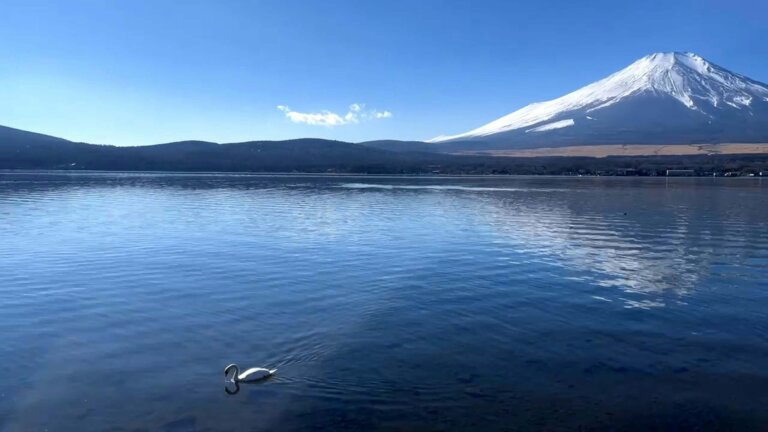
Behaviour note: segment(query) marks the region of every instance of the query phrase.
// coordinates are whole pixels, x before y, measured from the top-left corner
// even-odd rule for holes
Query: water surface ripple
[[[764,430],[768,422],[768,184],[761,179],[465,178],[0,172],[0,430],[223,431],[326,430]],[[279,367],[279,375],[263,385],[247,385],[232,397],[223,391],[223,367],[232,361],[244,366]]]

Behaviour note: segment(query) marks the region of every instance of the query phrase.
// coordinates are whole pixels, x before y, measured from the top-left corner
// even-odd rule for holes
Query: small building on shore
[[[666,172],[666,176],[670,177],[671,176],[676,176],[674,177],[683,176],[681,177],[695,176],[695,174],[694,170],[690,169],[667,169]]]

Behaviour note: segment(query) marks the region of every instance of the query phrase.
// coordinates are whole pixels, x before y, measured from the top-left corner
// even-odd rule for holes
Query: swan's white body
[[[237,382],[251,382],[263,380],[275,374],[278,369],[255,368],[251,368],[240,373],[237,365],[232,364],[225,368],[225,378],[228,374],[230,369],[234,369],[234,373],[232,381]]]
[[[272,375],[276,372],[276,369],[256,368],[252,368],[245,371],[237,376],[237,380],[243,382],[254,381],[263,379],[268,377]]]

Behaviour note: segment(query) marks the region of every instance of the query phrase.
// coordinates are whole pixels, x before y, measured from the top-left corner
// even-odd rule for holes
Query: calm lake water
[[[768,179],[541,178],[446,178],[24,173],[0,173],[0,431],[148,431],[459,430],[767,430],[768,414]],[[276,378],[226,394],[222,369],[229,363],[280,368]]]

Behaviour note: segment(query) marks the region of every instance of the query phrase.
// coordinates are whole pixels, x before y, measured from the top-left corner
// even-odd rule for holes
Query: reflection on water
[[[448,185],[440,184],[436,185],[422,184],[418,185],[400,184],[355,183],[341,183],[338,187],[354,189],[384,189],[391,190],[395,189],[410,190],[424,190],[447,191],[493,192],[523,192],[527,191],[544,192],[551,192],[556,191],[560,192],[567,191],[567,189],[548,189],[538,188],[534,189],[507,187],[501,186],[488,187],[476,186]]]
[[[599,286],[619,289],[628,294],[644,294],[638,301],[635,297],[620,298],[627,307],[663,307],[669,296],[654,296],[654,294],[675,293],[672,299],[676,300],[693,290],[702,272],[706,271],[717,243],[723,243],[721,238],[712,239],[707,233],[690,232],[684,216],[670,215],[663,227],[644,227],[627,212],[616,211],[606,215],[598,214],[576,223],[581,217],[562,203],[554,201],[534,206],[519,207],[519,203],[497,203],[501,207],[495,211],[483,213],[484,222],[498,232],[497,242],[527,256],[536,255],[555,260],[557,264],[579,273],[580,277]],[[694,239],[703,243],[694,247],[689,243]]]
[[[225,393],[229,395],[236,395],[240,390],[240,385],[238,382],[234,381],[228,381],[225,385],[224,390],[225,388]]]
[[[0,431],[55,430],[439,430],[580,429],[609,430],[694,429],[758,430],[768,422],[767,400],[768,302],[768,195],[761,179],[439,178],[226,175],[0,173],[0,418]],[[221,393],[220,370],[231,362],[277,366],[282,374],[260,385],[227,385]]]
[[[246,387],[251,386],[256,386],[263,385],[273,380],[275,377],[268,377],[263,379],[255,381],[251,381],[241,382],[233,380],[225,380],[225,384],[224,388],[226,395],[235,395],[239,393],[241,388],[241,385]]]

